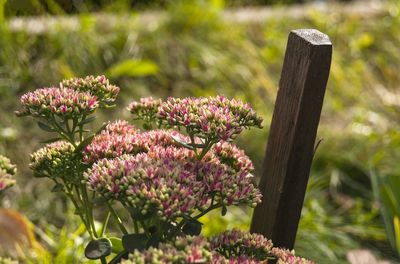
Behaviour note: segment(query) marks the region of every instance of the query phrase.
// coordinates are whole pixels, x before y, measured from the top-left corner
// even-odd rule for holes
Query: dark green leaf
[[[195,220],[189,220],[182,228],[182,232],[185,234],[195,236],[200,235],[202,229],[202,225],[199,221]]]
[[[52,188],[51,192],[62,192],[64,189],[64,185],[60,183],[58,183]]]
[[[54,132],[58,131],[56,130],[53,128],[52,128],[48,125],[39,121],[37,124],[38,124],[39,128],[40,128],[45,131],[50,132]]]
[[[150,124],[146,123],[143,124],[143,129],[146,130],[151,130],[152,128],[152,126]]]
[[[84,148],[91,143],[95,135],[96,134],[93,134],[91,135],[85,139],[79,144],[75,150],[76,153],[78,153],[84,149],[82,148]]]
[[[148,240],[146,244],[146,248],[152,247],[156,248],[160,242],[161,240],[161,235],[157,233],[157,234],[152,235],[149,240]]]
[[[96,136],[98,134],[105,129],[105,127],[110,123],[105,122],[107,123],[103,123],[103,125],[95,132]]]
[[[91,122],[95,120],[96,118],[96,116],[93,116],[84,120],[79,123],[78,122],[78,126],[82,126]]]
[[[100,239],[90,241],[88,245],[86,246],[85,250],[85,254],[86,258],[93,260],[102,258],[107,256],[111,254],[112,250],[112,245],[110,240],[106,238],[98,238]]]
[[[146,248],[147,238],[148,237],[144,234],[127,234],[122,237],[122,244],[125,250],[126,250],[129,252],[133,252],[135,249],[142,250]]]
[[[148,229],[148,231],[151,233],[149,234],[153,234],[157,232],[157,227],[153,225],[154,226],[150,226]]]

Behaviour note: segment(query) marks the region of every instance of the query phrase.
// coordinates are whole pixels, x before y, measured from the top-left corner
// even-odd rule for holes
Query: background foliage
[[[9,191],[2,206],[16,208],[27,216],[35,225],[36,232],[48,251],[47,260],[32,256],[32,263],[50,263],[58,258],[79,262],[82,249],[76,241],[79,230],[72,212],[67,218],[71,226],[64,228],[60,235],[56,228],[64,226],[69,205],[50,192],[51,183],[33,178],[27,167],[30,152],[38,148],[44,137],[30,119],[18,119],[12,114],[18,105],[18,97],[26,91],[56,83],[64,78],[104,73],[122,88],[117,108],[99,121],[121,118],[130,119],[125,108],[128,101],[150,95],[163,98],[170,96],[195,96],[220,94],[249,101],[264,117],[265,130],[251,132],[242,136],[238,141],[255,162],[259,174],[288,33],[293,28],[316,28],[329,35],[334,45],[333,62],[318,137],[323,139],[315,157],[296,244],[297,253],[321,263],[345,263],[345,253],[354,248],[368,247],[383,257],[395,260],[399,255],[400,226],[399,183],[400,172],[399,159],[400,148],[399,123],[400,102],[398,66],[400,62],[398,47],[400,40],[400,4],[388,4],[382,13],[373,17],[333,12],[321,13],[313,9],[307,9],[305,18],[275,17],[258,23],[239,23],[223,20],[220,15],[224,4],[220,1],[175,2],[166,4],[166,17],[141,24],[136,14],[123,13],[124,8],[117,7],[103,10],[120,12],[119,18],[111,25],[105,16],[83,13],[76,17],[81,26],[72,30],[64,30],[61,24],[44,33],[34,33],[23,30],[11,30],[7,19],[1,18],[0,37],[0,153],[8,155],[19,167],[18,187]],[[211,216],[202,220],[214,222],[205,232],[209,235],[228,227],[248,228],[251,213],[239,208],[230,212],[223,218]],[[10,0],[3,7],[7,10]]]

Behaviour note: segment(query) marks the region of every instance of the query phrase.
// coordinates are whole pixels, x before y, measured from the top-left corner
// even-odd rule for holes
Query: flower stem
[[[121,220],[114,209],[110,204],[108,200],[106,203],[109,209],[109,210],[116,221],[120,229],[124,235],[128,234],[128,232],[124,226]]]

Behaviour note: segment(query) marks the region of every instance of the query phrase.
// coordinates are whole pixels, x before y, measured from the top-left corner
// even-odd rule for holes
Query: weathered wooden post
[[[291,31],[289,37],[277,96],[265,155],[264,168],[259,187],[263,195],[263,202],[255,208],[250,231],[260,233],[273,240],[274,245],[291,249],[293,248],[306,190],[312,160],[315,141],[322,105],[330,68],[332,52],[332,45],[327,35],[313,29],[300,29]]]

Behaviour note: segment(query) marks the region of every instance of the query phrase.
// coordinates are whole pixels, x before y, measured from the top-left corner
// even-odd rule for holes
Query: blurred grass
[[[313,259],[320,263],[345,263],[346,251],[367,246],[383,257],[394,259],[396,255],[387,240],[380,210],[384,210],[374,198],[370,181],[372,170],[377,176],[393,175],[400,178],[398,158],[400,143],[398,139],[400,102],[398,66],[400,62],[398,47],[400,40],[400,6],[395,2],[387,5],[383,13],[373,17],[335,12],[322,13],[310,8],[305,18],[299,19],[276,17],[257,23],[237,23],[223,21],[220,16],[222,6],[220,1],[199,1],[195,4],[175,3],[168,6],[166,19],[160,22],[153,21],[144,26],[131,16],[112,27],[106,22],[90,14],[81,14],[79,18],[81,26],[75,31],[59,29],[41,34],[30,34],[24,31],[10,31],[6,20],[0,25],[0,153],[7,155],[19,165],[18,187],[8,193],[3,206],[17,208],[29,217],[38,227],[52,226],[61,227],[66,223],[64,213],[68,206],[64,200],[50,192],[49,183],[42,179],[34,179],[27,168],[29,153],[40,146],[40,140],[46,138],[30,119],[17,119],[12,112],[18,108],[18,97],[25,92],[39,87],[57,84],[63,78],[105,73],[122,88],[117,108],[102,115],[98,122],[120,118],[130,119],[124,108],[130,100],[150,95],[163,98],[170,96],[197,96],[222,94],[226,96],[240,98],[249,102],[265,117],[265,130],[245,132],[238,142],[254,160],[259,174],[288,34],[292,28],[316,28],[329,35],[334,45],[333,61],[318,136],[324,139],[317,152],[302,214],[296,246],[297,253]],[[218,212],[203,219],[206,224],[205,234],[209,235],[227,227],[247,228],[252,213],[240,208],[232,210],[225,218],[218,217]],[[55,248],[53,255],[58,256]]]

